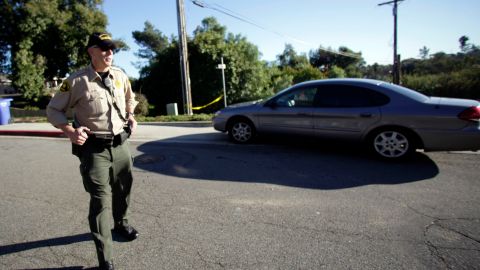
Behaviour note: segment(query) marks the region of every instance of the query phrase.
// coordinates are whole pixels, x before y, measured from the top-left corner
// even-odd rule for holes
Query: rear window
[[[371,89],[349,85],[341,85],[336,84],[332,85],[323,85],[319,86],[316,101],[316,107],[344,107],[348,108],[355,107],[372,107],[381,106],[389,103],[390,99],[385,95]]]
[[[410,98],[420,102],[424,102],[429,99],[429,97],[423,94],[411,89],[401,86],[389,83],[383,83],[379,85],[381,86],[394,91],[398,93],[402,94]]]

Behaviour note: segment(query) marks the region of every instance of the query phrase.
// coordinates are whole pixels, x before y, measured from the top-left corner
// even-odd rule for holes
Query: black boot
[[[132,241],[138,238],[139,234],[140,233],[131,226],[127,224],[128,225],[115,225],[114,229],[112,230],[116,233],[119,234],[123,237],[129,241]]]
[[[114,270],[114,266],[112,261],[106,261],[108,262],[101,263],[99,267],[100,270]]]

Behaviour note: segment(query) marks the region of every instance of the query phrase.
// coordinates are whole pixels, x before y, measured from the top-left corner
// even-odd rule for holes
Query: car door
[[[293,134],[308,135],[312,135],[314,125],[312,115],[313,106],[316,93],[316,87],[302,87],[300,88],[296,88],[286,92],[267,103],[262,110],[262,112],[257,115],[259,123],[258,127],[257,127],[260,132]]]
[[[313,111],[314,131],[317,136],[337,138],[359,139],[376,123],[380,121],[381,117],[381,112],[380,107],[389,102],[389,98],[382,94],[371,89],[352,85],[338,84],[325,84],[318,87],[317,95],[315,99],[315,106]]]

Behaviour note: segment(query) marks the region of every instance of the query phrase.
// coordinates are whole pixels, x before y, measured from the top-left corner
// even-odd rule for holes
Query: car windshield
[[[420,102],[424,102],[429,99],[429,97],[423,94],[408,88],[401,86],[389,83],[383,83],[382,86],[384,86],[384,87],[394,91],[405,95],[408,97]]]

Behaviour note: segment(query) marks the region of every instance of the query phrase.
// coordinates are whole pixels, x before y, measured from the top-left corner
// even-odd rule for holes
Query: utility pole
[[[224,71],[226,67],[226,66],[223,61],[223,57],[221,57],[221,65],[220,63],[217,67],[217,69],[221,69],[222,73],[223,90],[224,102],[224,107],[227,107],[227,100],[226,91],[225,76]]]
[[[386,2],[378,4],[378,6],[380,6],[390,4],[394,3],[393,4],[394,27],[394,42],[393,69],[392,73],[393,77],[393,83],[398,84],[400,83],[400,57],[397,53],[397,22],[398,6],[398,2],[405,1],[403,0],[394,0],[392,1]]]
[[[178,23],[179,41],[180,63],[181,74],[182,88],[182,92],[184,108],[184,114],[191,115],[193,114],[192,107],[191,88],[189,72],[188,57],[187,41],[186,34],[186,26],[184,10],[184,0],[177,0],[177,13]]]

